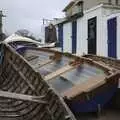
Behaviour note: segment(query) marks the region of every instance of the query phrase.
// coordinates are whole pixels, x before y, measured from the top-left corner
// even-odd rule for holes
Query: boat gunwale
[[[79,56],[68,53],[63,53],[56,50],[46,49],[48,48],[43,48],[29,47],[25,47],[29,49],[27,50],[31,49],[29,50],[34,50],[46,52],[54,53],[55,54],[53,55],[58,54],[65,57],[70,58],[71,58],[76,61],[81,61],[83,64],[84,62],[89,64],[92,65],[93,65],[103,70],[106,74],[110,75],[110,74],[115,72],[117,70],[110,68],[112,67],[106,66],[108,65],[101,64],[98,62],[92,59],[87,58],[83,56]]]
[[[87,58],[83,56],[84,57],[78,57],[80,56],[73,55],[69,53],[62,53],[58,51],[44,48],[38,48],[30,47],[26,47],[31,50],[31,49],[34,50],[40,51],[53,53],[56,54],[61,54],[59,55],[74,59],[76,61],[82,61],[82,63],[86,62],[87,63],[95,66],[103,70],[106,74],[105,79],[104,78],[105,81],[105,85],[109,80],[110,78],[115,76],[116,75],[120,73],[116,70],[106,65],[102,64],[101,64],[98,62],[92,59]],[[95,89],[91,90],[91,93],[93,90]],[[56,72],[51,72],[54,73]],[[68,96],[63,96],[66,97]],[[44,80],[44,77],[43,78]]]

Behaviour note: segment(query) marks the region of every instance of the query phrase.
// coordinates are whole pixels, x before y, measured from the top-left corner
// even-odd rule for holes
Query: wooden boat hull
[[[115,93],[117,89],[118,84],[118,80],[120,76],[118,71],[114,72],[113,72],[111,68],[107,67],[106,68],[103,64],[102,66],[100,65],[103,68],[107,71],[107,70],[111,72],[112,74],[106,78],[105,79],[105,83],[93,89],[87,91],[86,89],[86,91],[84,90],[79,94],[78,95],[73,97],[69,99],[69,98],[67,97],[72,94],[72,92],[68,92],[69,94],[66,98],[66,95],[63,96],[63,97],[65,101],[73,112],[75,113],[84,112],[95,112],[100,110],[98,109],[102,109],[111,99]],[[43,49],[40,49],[28,47],[24,47],[17,50],[20,54],[22,54],[26,52],[24,51],[31,49],[29,50],[33,49],[38,51],[43,50]],[[86,58],[80,58],[91,63],[92,61],[94,64],[98,64],[97,63],[93,61],[95,60],[84,59]],[[71,57],[77,59],[75,58],[79,58],[78,57],[71,55],[70,55]],[[46,50],[44,49],[46,51],[53,52],[53,53],[56,51]],[[61,53],[63,56],[65,55]],[[76,90],[78,90],[77,88]],[[44,66],[43,67],[44,69]],[[88,88],[89,90],[89,87]]]
[[[115,69],[116,69],[120,70],[120,60],[118,59],[108,57],[100,56],[92,55],[88,54],[90,55],[85,55],[83,56],[89,59],[92,59],[96,61],[101,63],[106,64],[111,67]],[[120,109],[120,101],[119,103],[120,99],[120,83],[119,81],[118,90],[117,88],[117,93],[115,94],[113,99],[112,100],[112,106],[115,108]]]
[[[103,109],[108,103],[114,95],[116,93],[117,89],[117,85],[118,84],[114,85],[110,88],[104,90],[106,91],[103,91],[100,93],[96,95],[92,98],[88,98],[88,100],[80,101],[66,101],[73,112],[74,110],[74,113],[81,113],[85,112],[83,113],[90,112],[98,112],[98,111]]]
[[[54,120],[76,120],[74,116],[62,99],[47,83],[47,82],[43,80],[39,73],[35,71],[27,61],[21,56],[17,53],[15,51],[13,48],[6,44],[2,44],[2,51],[1,57],[3,57],[3,58],[0,65],[0,119],[3,120]]]
[[[99,62],[103,64],[105,64],[115,69],[116,69],[120,70],[120,60],[115,59],[115,58],[106,57],[93,55],[88,54],[90,55],[86,55],[82,56],[92,60]]]

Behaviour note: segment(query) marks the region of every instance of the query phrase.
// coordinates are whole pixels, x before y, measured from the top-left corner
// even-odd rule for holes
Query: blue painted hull
[[[98,106],[99,104],[102,109],[108,102],[109,104],[109,102],[115,93],[117,89],[117,85],[114,85],[114,86],[106,91],[105,91],[101,93],[100,93],[94,97],[94,98],[87,101],[83,101],[81,102],[79,101],[70,103],[69,105],[71,109],[74,113],[87,112],[97,112],[98,110]]]
[[[23,54],[24,53],[27,48],[28,50],[28,47],[23,46],[21,47],[16,49],[16,50],[19,54]]]

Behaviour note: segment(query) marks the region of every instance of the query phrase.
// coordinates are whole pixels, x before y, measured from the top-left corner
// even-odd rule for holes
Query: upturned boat
[[[1,44],[1,49],[0,54],[1,52],[0,59],[0,120],[76,120],[74,116],[66,104],[61,96],[47,83],[35,69],[20,55],[9,45],[7,44]]]

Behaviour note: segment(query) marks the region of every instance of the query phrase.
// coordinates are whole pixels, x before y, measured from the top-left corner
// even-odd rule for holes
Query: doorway
[[[96,39],[97,37],[96,33],[98,32],[96,32],[97,28],[97,24],[96,26],[97,22],[97,17],[95,17],[88,20],[88,54],[96,54],[96,49],[97,49],[96,45],[97,45]]]
[[[111,57],[116,58],[117,56],[117,18],[115,17],[116,18],[109,19],[107,22],[108,36],[108,57]]]
[[[76,54],[77,40],[77,21],[73,21],[72,24],[72,53],[75,54]]]

